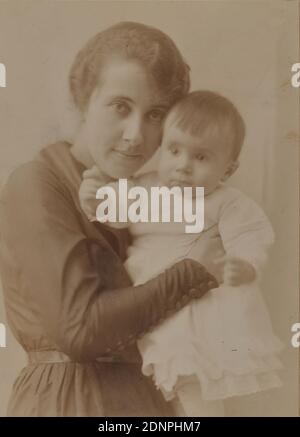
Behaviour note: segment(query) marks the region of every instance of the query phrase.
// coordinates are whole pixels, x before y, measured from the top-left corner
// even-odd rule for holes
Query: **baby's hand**
[[[100,187],[106,185],[104,180],[101,178],[101,174],[95,165],[92,169],[86,170],[83,174],[83,180],[80,186],[79,193],[79,197],[80,205],[82,209],[90,220],[96,220],[96,210],[99,203],[99,200],[96,199],[96,193]]]
[[[237,286],[248,283],[252,282],[256,277],[256,272],[254,267],[247,261],[237,257],[229,256],[225,256],[216,261],[217,264],[223,264],[223,280],[224,284],[231,286]]]

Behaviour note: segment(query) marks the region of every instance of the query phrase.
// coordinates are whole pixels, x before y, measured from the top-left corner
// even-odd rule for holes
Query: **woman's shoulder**
[[[7,179],[3,189],[5,190],[26,189],[30,186],[33,188],[36,188],[36,183],[45,179],[50,178],[51,174],[50,170],[41,162],[40,162],[34,160],[29,162],[22,164],[13,170]]]
[[[15,195],[20,196],[25,195],[28,200],[31,194],[32,195],[45,190],[50,187],[58,186],[58,179],[55,171],[49,163],[44,159],[42,159],[42,155],[51,145],[40,151],[34,159],[20,165],[11,171],[10,175],[7,178],[2,190],[2,197],[13,196]]]

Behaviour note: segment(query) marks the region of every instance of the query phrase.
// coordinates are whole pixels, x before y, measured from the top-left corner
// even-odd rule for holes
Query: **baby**
[[[142,370],[145,375],[151,375],[156,385],[168,400],[173,402],[178,415],[189,416],[224,416],[223,400],[229,397],[250,394],[282,385],[276,371],[281,367],[277,355],[281,348],[281,343],[273,334],[269,316],[259,288],[259,277],[274,238],[272,228],[265,214],[255,202],[239,191],[223,184],[238,167],[238,160],[245,133],[244,122],[234,105],[224,97],[210,91],[194,91],[177,103],[170,111],[165,121],[157,172],[142,175],[130,181],[131,185],[142,186],[149,190],[153,187],[191,187],[196,193],[196,187],[204,187],[204,230],[200,233],[185,233],[185,222],[158,223],[144,222],[126,223],[133,238],[125,265],[135,284],[143,283],[183,258],[194,258],[214,273],[212,264],[207,259],[212,256],[206,252],[207,241],[220,241],[219,250],[213,254],[215,260],[223,269],[223,276],[219,278],[220,286],[206,294],[203,298],[192,302],[139,340],[138,345],[143,361]],[[92,173],[87,172],[80,190],[80,199],[83,210],[90,216],[95,216],[95,181],[91,177]],[[110,226],[121,226],[125,225],[111,223]],[[110,186],[118,187],[114,181]]]

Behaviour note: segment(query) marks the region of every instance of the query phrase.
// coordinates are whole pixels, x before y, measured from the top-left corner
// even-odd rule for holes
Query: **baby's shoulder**
[[[218,209],[218,221],[222,220],[231,221],[234,223],[240,222],[241,223],[245,223],[258,222],[265,223],[270,222],[264,210],[256,201],[246,194],[239,190],[235,188],[223,185],[222,184],[219,191],[215,194],[219,196]]]
[[[213,193],[210,194],[206,197],[207,203],[221,207],[223,207],[232,203],[235,203],[249,198],[243,193],[239,190],[233,187],[228,186],[224,184],[220,184]]]
[[[233,187],[222,184],[207,198],[206,207],[211,208],[216,212],[219,217],[226,213],[227,215],[231,213],[234,215],[239,211],[256,211],[261,210],[261,207],[250,197],[238,189]]]

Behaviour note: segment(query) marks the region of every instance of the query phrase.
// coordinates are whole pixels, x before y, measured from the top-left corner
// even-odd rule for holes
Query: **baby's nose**
[[[191,161],[188,156],[184,156],[183,154],[178,161],[176,169],[178,172],[187,173],[191,173],[192,169],[192,165]]]

